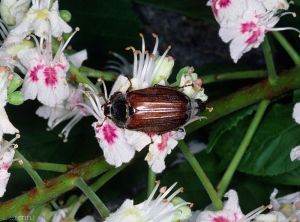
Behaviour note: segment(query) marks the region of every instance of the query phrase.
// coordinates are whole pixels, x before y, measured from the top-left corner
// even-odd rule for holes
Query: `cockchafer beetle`
[[[116,92],[110,97],[110,101],[104,104],[104,115],[109,118],[119,127],[137,131],[141,131],[150,134],[162,134],[180,128],[197,116],[197,114],[205,110],[205,104],[200,100],[192,99],[176,89],[171,87],[161,86],[156,86],[138,90],[134,90],[126,93]]]

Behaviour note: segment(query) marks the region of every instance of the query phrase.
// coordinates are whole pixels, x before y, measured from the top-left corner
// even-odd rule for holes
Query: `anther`
[[[164,193],[166,192],[167,188],[166,186],[162,187],[161,187],[159,191],[159,192],[163,194]]]
[[[21,166],[22,165],[24,164],[23,160],[18,160],[18,162]]]
[[[206,111],[207,109],[209,113],[210,111],[210,113],[215,109],[212,107],[206,107]]]

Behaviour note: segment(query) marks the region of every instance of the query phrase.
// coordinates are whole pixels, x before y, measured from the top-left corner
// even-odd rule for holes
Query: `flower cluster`
[[[235,63],[241,58],[243,54],[249,51],[253,48],[257,48],[263,41],[267,32],[271,31],[294,30],[298,32],[300,31],[292,27],[274,28],[274,27],[279,21],[282,16],[290,14],[295,16],[295,13],[289,12],[282,12],[289,9],[289,3],[285,0],[209,0],[208,5],[212,7],[216,19],[220,26],[219,35],[225,43],[230,43],[230,54]]]
[[[87,109],[96,117],[97,121],[93,125],[95,133],[101,148],[103,149],[104,155],[108,163],[117,167],[124,163],[129,162],[133,157],[136,151],[140,151],[145,147],[149,145],[149,151],[145,159],[154,172],[159,173],[165,169],[165,158],[176,146],[179,140],[183,139],[185,135],[184,129],[180,129],[176,131],[167,132],[160,135],[156,134],[149,134],[139,131],[124,129],[119,127],[110,119],[105,116],[103,106],[106,101],[109,101],[109,97],[113,96],[117,93],[125,93],[132,90],[136,90],[146,88],[157,84],[165,86],[174,66],[174,58],[167,56],[170,46],[161,57],[158,53],[158,48],[159,40],[156,34],[152,34],[156,41],[152,54],[146,50],[144,39],[142,35],[142,50],[140,51],[128,46],[127,50],[133,50],[134,61],[131,72],[133,78],[129,79],[124,75],[120,75],[113,86],[109,96],[107,94],[105,86],[104,85],[105,98],[98,97],[98,91],[91,87],[86,94],[89,99],[90,106],[83,104],[81,105]],[[181,91],[193,99],[199,99],[204,102],[207,98],[202,87],[202,82],[192,68],[187,68],[186,71],[182,71],[180,77],[178,86]],[[118,69],[122,71],[127,69]],[[195,117],[193,120],[197,119],[196,114]]]
[[[159,193],[160,193],[155,199],[155,195],[159,188],[160,183],[158,182],[146,201],[143,202],[136,205],[134,204],[133,200],[126,199],[121,207],[115,212],[110,215],[104,222],[150,222],[158,221],[165,222],[186,221],[191,217],[191,211],[189,207],[190,203],[176,197],[180,193],[184,190],[180,188],[171,194],[171,190],[172,191],[176,185],[176,183],[169,188],[165,187],[160,188]]]

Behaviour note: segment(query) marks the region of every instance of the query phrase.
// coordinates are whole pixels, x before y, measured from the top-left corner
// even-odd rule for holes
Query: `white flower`
[[[207,4],[207,5],[212,7],[213,12],[217,21],[220,23],[225,20],[230,20],[240,16],[243,15],[243,14],[247,8],[247,0],[209,0]]]
[[[294,107],[292,116],[296,122],[296,123],[300,124],[300,103],[296,103]],[[295,147],[291,150],[290,155],[291,161],[299,160],[300,158],[300,146],[297,146]]]
[[[171,153],[171,152],[177,145],[179,140],[183,139],[185,136],[185,132],[180,133],[180,131],[176,132],[175,131],[173,132],[168,132],[161,135],[153,135],[151,138],[153,142],[149,147],[149,152],[146,157],[145,160],[147,161],[153,172],[157,173],[161,173],[165,168],[165,159],[167,155]]]
[[[274,190],[270,196],[270,198],[273,210],[271,213],[277,216],[277,221],[299,221],[300,219],[300,192],[293,193],[279,198],[276,198],[278,191],[279,190],[275,189]]]
[[[69,70],[69,64],[63,52],[70,40],[79,29],[76,30],[69,38],[65,44],[61,43],[60,47],[55,55],[53,55],[52,50],[52,44],[51,39],[45,39],[41,38],[39,43],[37,41],[37,47],[35,48],[21,51],[18,55],[20,61],[27,69],[27,71],[22,89],[25,99],[30,99],[32,100],[36,98],[42,103],[50,107],[54,107],[64,102],[68,98],[69,94],[69,87],[66,80],[67,71]]]
[[[6,67],[0,67],[0,141],[2,138],[3,134],[14,134],[18,132],[18,130],[13,126],[9,120],[5,110],[4,108],[7,102],[7,89],[9,82],[13,76],[10,72],[10,71],[11,70]]]
[[[142,50],[140,51],[136,50],[132,47],[126,48],[133,51],[134,56],[133,73],[132,71],[133,78],[131,79],[132,89],[142,89],[154,85],[154,84],[165,85],[166,81],[169,77],[171,73],[172,69],[174,65],[174,61],[172,57],[167,57],[167,54],[171,48],[170,45],[167,49],[162,56],[159,56],[158,51],[159,37],[155,34],[152,35],[156,40],[156,42],[152,53],[150,53],[146,50],[145,43],[143,35],[141,35],[142,41]]]
[[[38,108],[36,112],[37,115],[45,119],[48,119],[48,126],[50,130],[54,129],[56,126],[65,121],[71,119],[67,125],[63,129],[59,136],[64,138],[64,142],[67,142],[68,136],[72,128],[84,117],[88,116],[89,112],[83,107],[77,104],[79,103],[83,103],[83,91],[82,87],[74,88],[73,86],[69,86],[70,90],[70,94],[66,100],[61,104],[54,107],[51,107],[44,105]]]
[[[126,199],[122,205],[116,212],[111,214],[108,218],[106,218],[105,222],[154,222],[158,221],[163,222],[169,222],[182,221],[186,220],[191,216],[191,212],[188,208],[189,203],[184,201],[176,201],[175,196],[179,193],[183,191],[182,188],[178,189],[173,194],[169,194],[176,185],[176,183],[169,188],[164,187],[160,189],[160,195],[156,198],[154,198],[159,186],[158,182],[147,200],[135,206],[133,200]]]
[[[0,196],[1,198],[4,194],[6,190],[6,188],[10,175],[10,174],[8,171],[13,161],[15,150],[17,147],[17,145],[12,144],[21,136],[17,135],[15,138],[10,141],[2,140],[0,142]]]
[[[195,99],[199,99],[204,102],[207,101],[208,97],[207,96],[204,92],[204,88],[202,88],[202,80],[199,78],[197,73],[194,73],[194,69],[191,67],[187,73],[183,75],[182,75],[179,86],[182,90],[184,94],[188,95],[190,98]]]
[[[1,0],[0,7],[0,11],[1,17],[6,24],[10,26],[13,26],[20,23],[24,17],[29,8],[30,4],[31,4],[31,0]]]
[[[291,14],[295,17],[295,13],[289,12],[281,12],[282,9],[288,9],[288,3],[283,0],[266,0],[268,1],[260,0],[211,0],[210,2],[213,7],[216,18],[220,25],[219,35],[225,43],[230,43],[230,52],[232,59],[236,62],[241,58],[243,54],[249,51],[253,48],[257,48],[263,41],[267,32],[272,31],[294,30],[298,32],[300,31],[292,27],[274,28],[274,27],[279,21],[282,16]]]
[[[27,35],[33,33],[40,37],[48,37],[50,34],[55,37],[60,37],[64,33],[70,33],[73,29],[59,16],[58,0],[54,0],[54,2],[47,0],[32,0],[32,5],[24,18],[15,28],[10,31],[9,37],[13,36],[23,40]]]
[[[218,221],[223,222],[242,222],[240,221],[246,222],[250,221],[265,210],[271,206],[264,207],[266,206],[259,207],[246,215],[245,216],[242,212],[239,205],[238,195],[237,195],[236,191],[232,190],[229,190],[224,196],[228,198],[228,199],[224,204],[224,206],[223,210],[219,211],[211,211],[207,210],[200,213],[196,221],[197,222],[214,222]]]

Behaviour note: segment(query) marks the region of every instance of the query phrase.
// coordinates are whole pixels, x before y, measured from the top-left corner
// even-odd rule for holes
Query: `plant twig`
[[[271,85],[273,85],[273,86],[277,84],[278,77],[276,71],[276,70],[273,59],[271,48],[269,41],[267,36],[266,36],[263,43],[262,42],[262,47],[264,52],[265,60],[268,72],[269,80]]]
[[[148,173],[148,183],[147,192],[147,196],[149,196],[153,190],[155,185],[156,176],[155,174],[149,166]]]
[[[109,216],[110,212],[103,202],[102,201],[91,188],[91,187],[88,186],[82,178],[78,178],[75,182],[75,184],[88,198],[93,204],[96,209],[97,209],[99,213],[102,217],[103,219]]]
[[[272,33],[276,39],[285,50],[291,58],[295,64],[299,66],[300,64],[300,56],[299,54],[287,40],[280,32],[272,32]]]
[[[255,115],[243,139],[228,167],[221,180],[218,186],[218,193],[220,197],[222,197],[227,189],[230,182],[241,160],[255,133],[258,126],[261,121],[264,114],[270,102],[269,100],[262,100],[259,105]]]
[[[72,166],[71,165],[61,164],[54,163],[42,162],[34,162],[30,161],[30,163],[33,169],[38,170],[45,171],[49,171],[63,173],[68,171],[68,170],[72,168]],[[11,166],[14,168],[22,168],[19,164],[15,163]]]
[[[263,70],[255,70],[251,71],[243,71],[226,73],[210,75],[206,75],[201,77],[203,84],[206,84],[218,82],[228,80],[250,79],[255,78],[264,78],[268,76],[267,72]]]
[[[199,163],[195,157],[190,151],[188,147],[185,143],[184,141],[179,141],[178,145],[181,150],[192,167],[194,171],[197,175],[203,186],[207,192],[211,200],[213,205],[216,210],[222,210],[223,206],[223,204],[212,184],[202,168]]]
[[[104,71],[98,70],[91,68],[83,66],[81,67],[80,67],[79,71],[88,77],[99,78],[105,81],[112,81],[116,80],[117,76],[117,75],[111,72]]]
[[[38,174],[33,168],[28,160],[17,150],[16,149],[15,157],[20,160],[21,160],[21,165],[32,179],[38,188],[40,189],[44,187],[44,183],[42,179]]]

